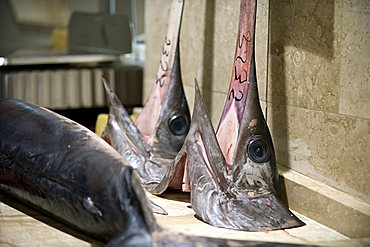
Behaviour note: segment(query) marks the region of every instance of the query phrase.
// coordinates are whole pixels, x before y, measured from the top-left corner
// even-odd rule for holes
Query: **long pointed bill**
[[[245,102],[246,102],[251,73],[250,69],[251,65],[252,54],[254,47],[254,37],[256,1],[241,1],[241,11],[239,21],[239,28],[233,66],[232,75],[229,87],[228,94],[219,125],[217,129],[217,137],[224,155],[227,161],[229,170],[235,154],[235,146],[238,136],[239,131],[245,108]]]
[[[186,151],[188,158],[188,172],[190,180],[192,207],[200,218],[214,226],[233,229],[250,231],[273,230],[300,226],[304,224],[290,212],[288,208],[278,200],[276,196],[277,174],[274,151],[270,134],[259,103],[255,66],[254,51],[254,36],[256,9],[256,0],[241,0],[240,24],[233,71],[225,106],[219,125],[216,138],[204,103],[197,86],[193,117],[189,133],[186,142]]]
[[[160,114],[155,127],[154,133],[144,138],[150,151],[151,157],[149,161],[153,164],[151,167],[147,166],[150,172],[157,175],[157,178],[155,183],[148,184],[146,187],[149,192],[157,194],[161,193],[168,187],[172,189],[181,189],[184,171],[184,162],[177,163],[177,156],[184,142],[189,129],[190,121],[190,114],[183,87],[181,77],[179,55],[178,47],[175,54],[175,59],[167,92],[161,108]],[[172,171],[169,171],[170,167],[173,162],[176,162],[176,169]],[[158,190],[157,185],[162,188],[161,190]],[[144,116],[144,112],[142,112],[140,116]],[[161,187],[166,183],[166,187]]]
[[[172,177],[164,176],[165,169],[170,169],[169,165],[175,158],[183,144],[189,129],[190,121],[190,113],[182,84],[179,49],[179,38],[182,15],[184,4],[184,0],[173,0],[172,2],[168,24],[168,28],[157,73],[155,82],[152,88],[148,99],[142,111],[137,120],[136,124],[150,148],[150,152],[155,158],[152,162],[162,164],[163,168],[160,175],[164,181],[162,182],[174,189],[181,189],[184,166],[183,162],[179,165]],[[154,194],[154,183],[150,190]]]
[[[138,127],[146,138],[150,138],[150,136],[154,135],[158,120],[166,98],[171,80],[175,83],[181,78],[174,74],[173,71],[177,65],[174,63],[179,63],[178,46],[179,36],[182,17],[183,7],[184,4],[182,0],[175,0],[172,2],[167,31],[159,65],[156,76],[156,79],[150,92],[149,97],[143,109],[136,122]],[[175,75],[176,80],[173,80]]]

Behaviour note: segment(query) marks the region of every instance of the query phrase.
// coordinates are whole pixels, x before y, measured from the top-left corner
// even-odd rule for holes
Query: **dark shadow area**
[[[317,0],[313,1],[299,0],[271,0],[269,10],[269,67],[268,90],[271,90],[271,98],[267,100],[272,104],[272,125],[271,127],[277,155],[277,163],[289,166],[289,138],[288,129],[289,117],[287,111],[287,77],[286,64],[287,54],[285,54],[287,46],[294,47],[298,50],[304,50],[311,53],[314,53],[327,59],[333,59],[334,21],[334,0]]]
[[[189,203],[190,203],[190,193],[188,192],[180,192],[179,190],[175,190],[167,189],[163,194],[159,195],[159,197],[164,198],[169,200],[178,201]]]
[[[286,186],[284,177],[280,176],[279,177],[279,182],[278,193],[277,191],[279,199],[289,208],[289,202],[287,197]]]
[[[268,90],[271,90],[271,98],[267,100],[272,104],[272,108],[271,112],[272,116],[271,126],[276,153],[277,163],[284,165],[290,166],[289,141],[289,120],[288,109],[287,77],[286,60],[288,56],[285,54],[287,46],[294,47],[298,50],[302,50],[319,55],[327,59],[333,59],[334,21],[334,0],[317,0],[313,1],[299,0],[270,0],[269,13],[269,50],[268,59],[269,67]],[[281,200],[288,206],[288,200],[286,191],[284,178],[280,177],[279,191],[278,193]]]
[[[269,32],[270,36],[270,45],[279,47],[290,46],[313,53],[328,59],[333,58],[334,24],[334,0],[313,0],[309,1],[303,0],[286,0],[282,1],[276,0],[270,0],[270,6],[269,10],[270,24]],[[274,53],[275,49],[269,49]]]
[[[53,111],[72,120],[88,128],[92,131],[94,132],[95,130],[95,126],[97,118],[98,115],[102,113],[108,113],[109,111],[108,107],[103,107],[99,108],[85,108],[71,109],[59,110],[55,110]],[[131,112],[132,109],[126,108]]]
[[[203,78],[201,79],[203,84],[203,96],[208,109],[211,109],[212,103],[212,97],[213,75],[214,70],[213,65],[214,54],[213,56],[214,43],[213,45],[214,36],[215,14],[215,0],[206,0],[205,27],[204,35],[203,64]]]

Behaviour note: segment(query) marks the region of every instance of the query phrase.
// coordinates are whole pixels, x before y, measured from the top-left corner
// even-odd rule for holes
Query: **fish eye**
[[[175,114],[169,119],[169,123],[168,123],[170,131],[175,135],[178,136],[186,134],[188,131],[189,125],[187,120],[185,116],[179,114]]]
[[[254,136],[249,142],[247,146],[247,150],[249,158],[254,162],[257,163],[263,163],[267,162],[270,158],[270,150],[269,146],[265,140],[260,136]]]

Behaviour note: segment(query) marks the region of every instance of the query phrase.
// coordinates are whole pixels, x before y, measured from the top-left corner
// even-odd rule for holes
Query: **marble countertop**
[[[349,238],[296,212],[294,212],[306,225],[302,227],[291,229],[266,232],[244,232],[217,228],[209,225],[195,218],[194,213],[190,206],[189,197],[189,193],[167,193],[160,197],[148,194],[148,197],[167,211],[169,215],[156,215],[158,222],[162,225],[172,229],[188,234],[203,236],[247,240],[266,241],[291,243],[322,244],[349,240]],[[83,240],[74,236],[61,231],[44,223],[39,220],[47,216],[41,215],[37,211],[27,210],[25,214],[16,209],[25,210],[22,205],[18,205],[5,196],[0,194],[0,246],[88,246],[91,244]]]

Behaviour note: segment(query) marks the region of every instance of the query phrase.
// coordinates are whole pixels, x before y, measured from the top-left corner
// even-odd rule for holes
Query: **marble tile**
[[[0,246],[54,246],[58,247],[67,246],[76,246],[87,247],[92,245],[87,242],[61,231],[46,224],[19,211],[0,202]],[[43,217],[38,213],[35,214],[32,210],[30,215],[37,217]]]
[[[269,78],[268,101],[278,104],[284,104],[316,110],[338,113],[339,103],[339,64],[334,58],[334,54],[337,47],[334,38],[334,0],[312,1],[304,1],[300,0],[292,1],[282,1],[272,0],[270,3],[270,41]]]
[[[334,187],[370,202],[370,188],[367,174],[370,174],[370,155],[369,151],[370,143],[370,121],[362,119],[349,117],[337,114],[323,112],[288,106],[277,106],[269,103],[267,108],[268,110],[268,122],[273,138],[278,163],[283,164],[301,173]]]
[[[341,47],[338,55],[340,60],[340,92],[339,112],[344,115],[353,116],[370,119],[370,61],[369,57],[370,51],[370,45],[369,41],[370,35],[370,5],[369,1],[363,0],[357,0],[355,1],[338,1],[338,6],[335,11],[339,13],[338,24],[336,25],[340,25],[342,30],[338,35]]]
[[[189,86],[194,86],[195,78],[200,86],[205,83],[205,69],[208,65],[205,57],[209,56],[207,47],[211,41],[209,38],[205,39],[205,33],[212,25],[212,8],[209,10],[209,1],[185,1],[180,38],[180,50],[181,68],[183,84]],[[211,18],[211,20],[207,19]]]
[[[236,0],[228,1],[216,0],[215,3],[214,24],[213,47],[213,67],[211,71],[213,79],[212,84],[208,86],[208,89],[212,88],[213,91],[227,93],[232,73],[235,50],[238,30],[240,1]]]
[[[223,110],[224,104],[226,98],[226,94],[224,93],[214,92],[207,89],[202,88],[201,91],[207,107],[208,112],[210,115],[212,123],[215,129],[217,128],[219,120]],[[188,104],[192,115],[194,104],[194,98],[195,90],[194,86],[189,86],[185,85],[184,88],[187,98]],[[208,97],[212,99],[212,101],[207,101]]]
[[[267,82],[268,76],[267,78],[268,72],[268,48],[269,42],[268,44],[269,32],[269,0],[259,0],[257,6],[256,26],[255,43],[255,48],[257,79],[259,90],[259,96],[260,100],[266,100],[267,92],[266,93],[267,88],[266,88],[268,81]]]
[[[167,29],[169,12],[171,4],[171,1],[165,0],[158,0],[156,1],[145,1],[145,21],[144,25],[145,33],[145,42],[146,46],[145,53],[144,76],[143,85],[143,102],[144,104],[148,96],[150,90],[154,82],[158,67],[162,49],[163,44]]]
[[[195,87],[193,86],[184,85],[184,89],[185,93],[189,108],[191,114],[192,116],[194,105],[194,99],[195,91]]]
[[[208,106],[208,110],[209,110],[212,122],[215,130],[217,129],[220,118],[224,108],[224,106],[226,99],[226,93],[214,92],[212,92],[212,100]],[[207,91],[204,93],[207,94]]]
[[[281,195],[285,202],[289,203],[289,207],[294,210],[298,211],[314,220],[326,225],[339,232],[351,238],[362,238],[370,236],[370,203],[367,203],[351,195],[329,186],[316,180],[310,178],[283,166],[279,166],[280,181],[283,188]],[[349,222],[356,222],[356,224],[349,224]]]
[[[370,172],[370,155],[368,151],[370,146],[369,116],[370,112],[370,60],[366,54],[370,54],[369,35],[370,2],[362,0],[344,1],[327,0],[323,1],[281,1],[271,0],[270,5],[270,46],[268,92],[268,118],[272,129],[278,161],[297,171],[368,201],[370,201],[370,187],[365,174]]]

